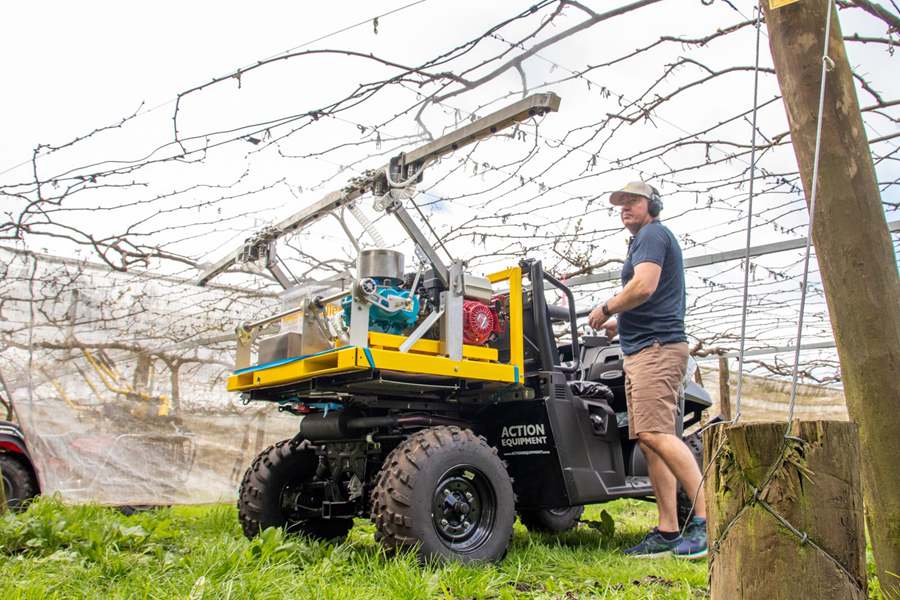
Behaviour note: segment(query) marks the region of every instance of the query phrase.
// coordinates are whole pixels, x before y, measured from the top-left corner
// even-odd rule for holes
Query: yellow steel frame
[[[510,364],[517,366],[520,373],[524,373],[524,344],[523,311],[522,274],[520,267],[516,266],[487,276],[488,280],[493,284],[508,280],[509,288],[509,320]]]
[[[369,333],[368,348],[349,346],[320,353],[282,364],[272,366],[260,365],[259,369],[250,368],[229,377],[226,388],[230,391],[242,391],[283,385],[316,377],[376,368],[382,370],[498,382],[516,385],[521,384],[524,371],[522,276],[520,267],[513,267],[487,276],[491,283],[509,282],[509,317],[510,363],[499,363],[497,349],[479,346],[463,345],[463,360],[456,361],[439,355],[440,343],[435,340],[419,339],[406,353],[398,350],[407,337],[374,332]]]

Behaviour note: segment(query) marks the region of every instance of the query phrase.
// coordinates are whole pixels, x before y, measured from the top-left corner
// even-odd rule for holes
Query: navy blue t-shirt
[[[683,261],[680,246],[671,231],[656,219],[641,228],[631,242],[620,274],[624,286],[634,277],[634,266],[646,262],[652,262],[662,267],[659,282],[654,293],[640,306],[618,314],[618,332],[623,353],[627,355],[634,354],[657,341],[662,344],[687,341],[684,328],[684,320],[686,300]]]

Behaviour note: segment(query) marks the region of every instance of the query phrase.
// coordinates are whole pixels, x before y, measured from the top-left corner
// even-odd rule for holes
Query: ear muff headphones
[[[653,186],[649,186],[651,190],[651,195],[648,200],[648,213],[654,218],[658,217],[663,207],[663,203],[657,189]]]

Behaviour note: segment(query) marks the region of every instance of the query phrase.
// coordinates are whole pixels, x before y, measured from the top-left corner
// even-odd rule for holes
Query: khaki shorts
[[[656,342],[651,346],[647,347],[635,354],[624,357],[625,386],[628,409],[629,435],[630,439],[637,439],[639,432],[649,432],[675,434],[680,392],[686,371],[689,352],[688,344],[683,342],[662,345]]]

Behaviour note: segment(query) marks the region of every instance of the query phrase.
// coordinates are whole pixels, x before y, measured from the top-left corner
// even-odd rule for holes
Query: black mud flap
[[[497,448],[513,479],[519,508],[554,508],[607,500],[620,496],[613,490],[625,484],[624,465],[615,414],[604,399],[583,399],[573,395],[563,374],[552,372],[541,378],[542,397],[529,401],[503,403],[492,408],[486,434],[490,443]]]
[[[513,485],[517,500],[517,508],[536,508],[568,506],[569,502],[561,468],[555,440],[544,401],[534,400],[504,403],[495,407],[485,433],[490,444],[498,449],[500,456],[506,463],[508,473],[513,479]]]

